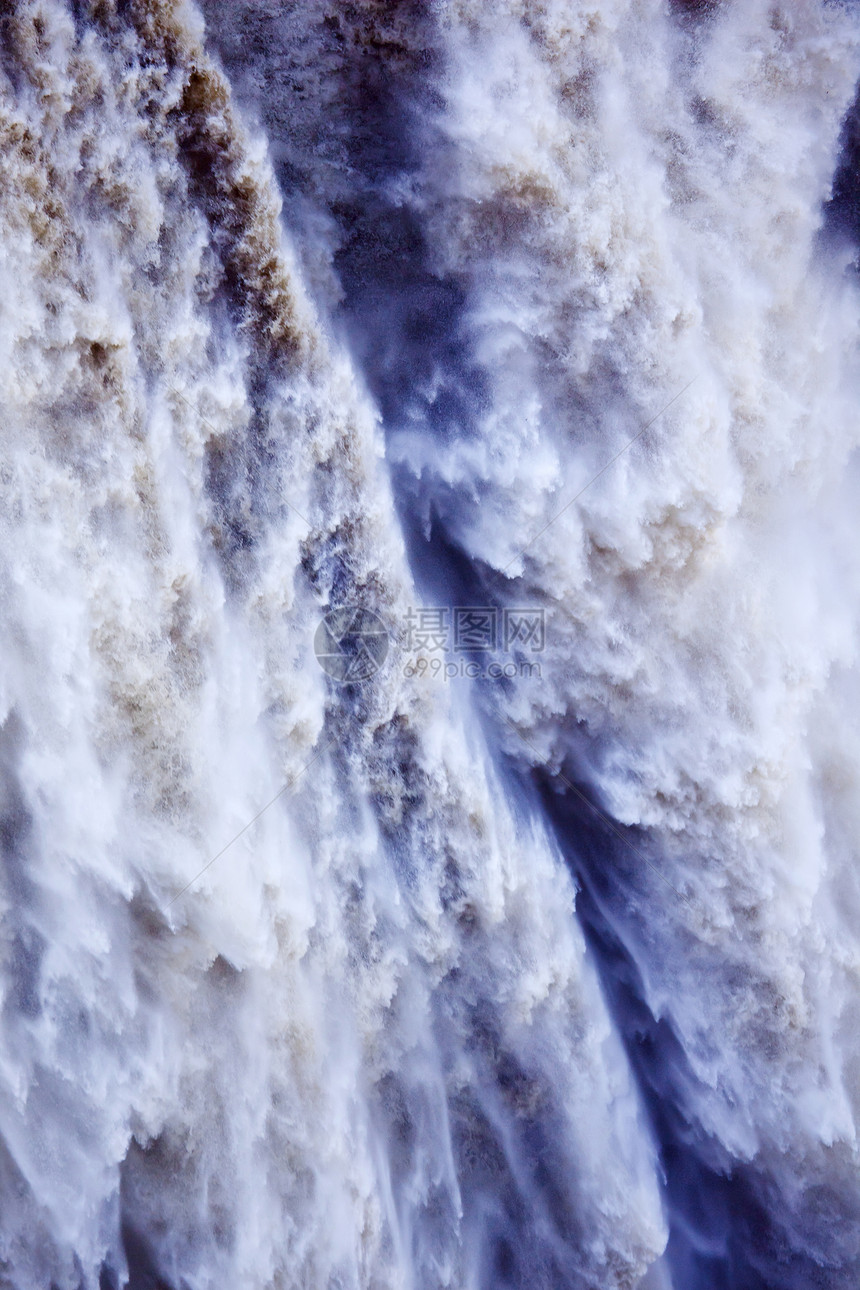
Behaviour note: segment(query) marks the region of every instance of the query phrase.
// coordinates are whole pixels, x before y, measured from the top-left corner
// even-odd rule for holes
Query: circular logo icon
[[[359,607],[352,606],[332,610],[320,623],[314,635],[314,651],[322,669],[339,683],[346,684],[364,681],[373,675],[384,663],[389,647],[389,636],[383,621],[372,611]]]

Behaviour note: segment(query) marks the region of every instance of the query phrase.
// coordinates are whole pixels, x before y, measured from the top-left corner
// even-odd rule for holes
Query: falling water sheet
[[[855,1290],[860,1281],[860,965],[857,478],[860,9],[830,0],[202,0],[9,0],[0,24],[0,1289],[36,1290]]]

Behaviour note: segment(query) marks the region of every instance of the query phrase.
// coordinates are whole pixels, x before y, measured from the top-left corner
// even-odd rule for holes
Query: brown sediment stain
[[[165,214],[158,204],[158,182],[184,193],[166,113],[175,89],[161,67],[142,67],[134,35],[79,42],[67,14],[45,7],[44,18],[22,6],[6,26],[5,65],[12,79],[0,83],[0,209],[7,252],[20,261],[36,320],[14,334],[12,372],[28,374],[7,400],[7,425],[23,424],[46,465],[44,489],[67,491],[76,498],[80,481],[92,506],[80,505],[77,530],[69,538],[83,563],[98,568],[110,543],[112,516],[135,527],[154,568],[163,631],[150,638],[128,615],[121,595],[100,587],[95,595],[90,647],[105,662],[105,693],[114,718],[103,723],[105,756],[131,732],[136,751],[136,790],[156,811],[181,820],[188,815],[195,787],[194,770],[187,756],[181,714],[185,697],[201,684],[205,615],[194,607],[195,587],[170,561],[170,545],[137,388],[137,354],[148,326],[146,305],[163,287],[156,278],[143,277],[162,226],[186,217],[174,201]],[[133,306],[118,322],[100,290],[98,253],[117,254]],[[164,92],[167,103],[138,129],[140,99]],[[125,149],[113,147],[109,129],[114,112],[124,128],[134,127]],[[104,231],[104,242],[83,243],[93,224]],[[151,232],[139,229],[149,205],[154,211]],[[115,7],[99,6],[105,23],[117,21]],[[153,183],[139,185],[140,161]]]
[[[161,645],[141,633],[121,597],[106,591],[95,615],[90,645],[104,662],[111,720],[105,722],[105,756],[130,733],[135,752],[135,790],[154,812],[181,820],[197,791],[181,724],[187,696],[201,685],[205,616],[197,603],[197,590],[173,563],[140,391],[140,373],[165,362],[166,338],[153,321],[171,301],[173,258],[199,243],[203,214],[210,225],[203,274],[187,281],[199,304],[203,287],[227,300],[249,345],[249,383],[258,409],[250,432],[232,441],[228,432],[214,434],[206,453],[223,466],[225,504],[215,501],[209,531],[214,547],[241,580],[261,531],[258,514],[270,501],[255,501],[257,459],[274,450],[266,384],[301,367],[320,377],[326,350],[282,239],[279,196],[263,150],[248,138],[232,103],[230,86],[202,49],[199,32],[186,26],[178,5],[112,5],[97,5],[102,27],[79,44],[70,25],[62,26],[62,54],[53,73],[65,96],[29,97],[19,111],[0,90],[0,173],[10,171],[0,201],[11,213],[5,228],[19,228],[45,320],[36,333],[22,337],[17,365],[27,370],[26,347],[41,355],[50,349],[59,377],[28,402],[32,430],[41,436],[48,459],[99,496],[90,518],[94,540],[83,557],[95,562],[110,537],[110,509],[135,530],[154,575]],[[79,232],[98,226],[96,248],[116,261],[119,291],[128,307],[116,328],[99,291],[98,266]],[[353,496],[364,477],[348,415],[327,449],[347,462],[345,489]],[[360,505],[354,503],[337,538],[348,549],[362,546]],[[37,58],[40,36],[32,26],[18,52],[20,63]],[[114,116],[127,146],[116,150],[109,137]],[[123,439],[137,441],[116,455],[111,445]],[[52,309],[62,315],[63,327],[51,328]]]
[[[62,179],[52,164],[42,144],[27,122],[0,101],[0,206],[7,231],[26,231],[45,256],[51,271],[58,272],[70,224],[67,208],[62,192]]]
[[[86,305],[92,291],[72,210],[73,198],[66,170],[42,141],[33,125],[0,99],[0,211],[7,250],[22,264],[27,263],[42,321],[38,328],[28,327],[14,339],[15,371],[38,370],[37,355],[60,357],[51,386],[32,390],[27,415],[43,425],[47,455],[62,460],[79,477],[93,468],[93,437],[91,424],[98,411],[102,421],[106,415],[105,392],[111,393],[114,407],[123,418],[131,414],[123,379],[121,346],[105,335],[87,335],[85,327],[69,337],[58,320],[68,320],[70,302]]]
[[[229,83],[204,50],[200,33],[188,25],[183,5],[136,0],[124,11],[141,42],[143,63],[162,62],[166,71],[182,77],[178,100],[168,114],[191,197],[207,217],[223,271],[222,286],[239,324],[258,346],[257,362],[284,374],[311,356],[314,337],[286,257],[280,221],[281,204],[269,163],[253,154],[252,145],[234,108]]]
[[[307,346],[308,336],[299,319],[294,291],[279,251],[279,205],[269,184],[260,181],[242,148],[235,148],[234,118],[220,74],[193,69],[186,84],[181,105],[177,133],[190,182],[219,238],[228,292],[257,340],[264,342],[270,360],[297,357]]]

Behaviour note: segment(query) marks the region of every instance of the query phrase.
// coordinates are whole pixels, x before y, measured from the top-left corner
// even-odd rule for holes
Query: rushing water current
[[[0,1289],[37,1290],[853,1290],[860,1286],[860,115],[860,5],[822,0],[2,0],[0,36]]]

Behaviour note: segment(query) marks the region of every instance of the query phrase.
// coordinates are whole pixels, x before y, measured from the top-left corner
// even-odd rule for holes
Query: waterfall
[[[855,538],[859,472],[860,10],[830,0],[11,0],[0,7],[0,955],[0,1290],[855,1290],[860,1280],[860,545]]]

